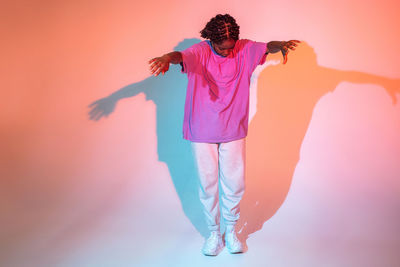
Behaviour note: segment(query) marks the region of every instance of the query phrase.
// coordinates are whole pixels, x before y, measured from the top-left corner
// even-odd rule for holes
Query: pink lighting
[[[394,266],[399,266],[400,231],[400,107],[400,55],[396,50],[399,43],[400,7],[398,1],[286,1],[157,1],[153,2],[117,1],[39,1],[9,1],[3,6],[1,19],[2,43],[1,135],[2,139],[0,185],[1,242],[0,266],[267,266]],[[266,63],[253,78],[250,113],[255,115],[250,122],[247,143],[247,166],[246,189],[241,208],[240,237],[248,247],[248,253],[232,255],[225,251],[215,258],[205,258],[199,251],[207,233],[198,201],[190,145],[181,137],[186,78],[177,65],[163,76],[151,77],[148,70],[148,59],[200,40],[199,32],[206,22],[217,13],[231,13],[241,27],[240,37],[258,41],[297,39],[303,41],[298,49],[289,54],[287,64],[283,65],[281,55],[269,55]],[[87,114],[96,107],[97,120]]]

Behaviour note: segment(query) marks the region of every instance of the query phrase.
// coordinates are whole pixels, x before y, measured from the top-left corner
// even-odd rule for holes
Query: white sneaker
[[[224,246],[223,242],[222,237],[219,231],[212,231],[208,239],[206,240],[202,249],[203,254],[207,256],[215,256],[219,254],[222,250]]]
[[[225,238],[226,246],[229,252],[233,254],[240,253],[244,252],[243,251],[243,246],[239,239],[237,238],[236,233],[233,229],[232,231],[227,231],[225,234]]]

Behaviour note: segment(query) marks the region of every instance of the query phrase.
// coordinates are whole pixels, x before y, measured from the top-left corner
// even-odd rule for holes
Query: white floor
[[[92,267],[159,266],[283,266],[327,266],[394,267],[399,266],[400,260],[399,254],[400,248],[398,223],[379,218],[372,222],[365,221],[365,225],[354,225],[367,218],[360,218],[361,213],[354,211],[350,204],[347,211],[343,210],[341,220],[335,220],[338,211],[332,210],[333,218],[328,214],[300,208],[307,200],[306,194],[296,191],[296,188],[306,190],[301,178],[301,170],[298,169],[290,192],[285,202],[276,214],[264,224],[262,229],[251,234],[246,241],[249,250],[243,254],[231,255],[225,250],[216,257],[204,257],[200,251],[204,238],[189,221],[181,210],[179,201],[172,190],[166,190],[156,200],[149,194],[140,195],[127,194],[111,207],[102,207],[100,215],[81,208],[82,214],[67,214],[55,216],[45,224],[46,229],[36,232],[12,253],[2,256],[2,267]],[[165,177],[160,177],[157,181],[160,187],[173,189]],[[132,187],[132,193],[150,189]],[[318,199],[321,205],[328,202]],[[390,211],[394,211],[394,205]]]

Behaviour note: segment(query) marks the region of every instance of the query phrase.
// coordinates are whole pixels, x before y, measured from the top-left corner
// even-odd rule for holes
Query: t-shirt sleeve
[[[261,42],[257,42],[249,40],[247,40],[246,46],[246,50],[245,50],[247,54],[246,57],[251,60],[250,61],[251,66],[253,71],[257,66],[257,65],[261,65],[265,63],[267,54],[266,55],[267,47],[267,43]]]
[[[200,43],[196,44],[195,44],[188,48],[182,51],[181,50],[182,58],[182,70],[180,70],[184,73],[192,72],[196,66],[199,62],[200,61],[201,47]]]

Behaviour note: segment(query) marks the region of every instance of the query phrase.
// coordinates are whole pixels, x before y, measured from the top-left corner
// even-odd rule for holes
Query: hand
[[[295,50],[295,47],[297,47],[297,43],[300,43],[300,41],[296,40],[291,40],[289,41],[282,41],[281,44],[281,51],[284,59],[283,60],[283,64],[286,64],[287,60],[287,56],[290,51],[291,50]]]
[[[98,100],[94,102],[88,106],[90,108],[89,115],[89,119],[92,120],[97,121],[103,117],[106,117],[114,111],[116,104],[116,100],[115,100],[110,97],[106,97],[108,98],[103,98]]]
[[[164,55],[164,56],[151,59],[148,63],[150,64],[150,70],[152,74],[153,75],[157,76],[161,73],[164,75],[166,71],[170,70],[169,69],[170,59],[168,56]]]

